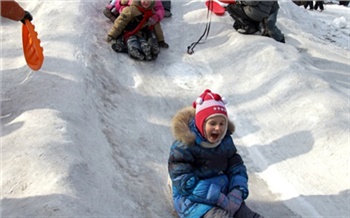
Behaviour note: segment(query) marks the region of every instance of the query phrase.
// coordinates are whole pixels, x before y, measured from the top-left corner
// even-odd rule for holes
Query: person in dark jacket
[[[247,171],[241,156],[238,153],[231,136],[235,129],[234,125],[228,118],[227,111],[225,105],[226,101],[219,94],[213,93],[207,88],[198,98],[193,104],[193,107],[187,107],[182,109],[176,113],[172,120],[171,128],[175,139],[171,147],[168,162],[168,170],[172,183],[173,201],[175,210],[179,217],[197,218],[201,217],[206,218],[227,218],[231,217],[240,218],[261,218],[261,216],[248,208],[244,201],[248,196],[248,178]]]
[[[284,36],[281,32],[276,25],[277,20],[277,16],[279,8],[279,5],[277,1],[237,1],[237,2],[229,4],[226,9],[230,15],[235,21],[233,26],[239,33],[246,34],[253,34],[261,30],[262,35],[271,37],[280,42],[285,42]],[[263,28],[263,30],[260,29]]]
[[[246,34],[253,34],[259,30],[259,25],[262,20],[267,17],[270,10],[270,5],[263,2],[258,5],[259,1],[237,1],[237,2],[229,4],[226,8],[227,11],[234,20],[233,26],[239,33]]]

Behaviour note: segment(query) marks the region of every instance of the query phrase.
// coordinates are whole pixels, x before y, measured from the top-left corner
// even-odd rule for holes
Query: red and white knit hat
[[[204,134],[204,124],[207,119],[215,115],[220,115],[226,118],[226,122],[228,120],[227,111],[225,105],[228,102],[218,94],[214,93],[213,93],[208,89],[206,89],[197,99],[194,103],[193,101],[193,106],[196,110],[195,117],[195,123],[197,128],[200,132],[202,136],[206,136]]]

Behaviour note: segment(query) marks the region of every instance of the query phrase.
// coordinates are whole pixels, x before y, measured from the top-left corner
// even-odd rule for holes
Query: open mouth
[[[219,135],[220,134],[215,133],[211,133],[210,136],[212,140],[216,141],[218,139]]]

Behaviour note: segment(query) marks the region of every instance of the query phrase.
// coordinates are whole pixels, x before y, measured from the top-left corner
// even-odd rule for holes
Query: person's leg
[[[244,201],[238,211],[234,214],[234,218],[262,218],[264,217],[259,214],[253,211],[247,206],[246,205]]]
[[[134,35],[131,35],[127,41],[127,45],[129,56],[136,59],[141,60],[143,60],[145,57],[143,53],[139,42],[137,37]]]
[[[117,52],[120,53],[128,53],[128,49],[124,42],[123,41],[122,37],[118,37],[115,43],[113,44],[112,45],[112,49]]]
[[[165,17],[170,17],[172,16],[171,9],[171,1],[169,0],[163,0],[161,1],[165,11]]]
[[[165,41],[163,31],[161,27],[161,24],[159,22],[154,25],[154,31],[158,41],[159,46],[163,48],[168,48],[169,46]]]
[[[217,207],[214,207],[206,213],[203,217],[204,218],[230,218],[230,216],[228,212],[221,208]]]
[[[103,10],[103,15],[104,13],[105,17],[109,18],[113,23],[115,21],[118,15],[119,14],[112,13],[112,11],[110,9],[106,8]]]
[[[111,0],[108,5],[104,8],[103,13],[103,14],[113,22],[114,22],[117,17],[118,17],[119,13],[119,12],[115,10],[115,4],[116,0]]]
[[[278,11],[273,12],[275,13],[270,14],[270,16],[269,17],[265,19],[265,25],[266,31],[268,35],[269,36],[279,42],[285,43],[284,35],[282,33],[280,29],[276,26],[277,18]]]
[[[139,41],[141,48],[142,52],[145,54],[145,60],[149,61],[152,60],[151,47],[149,43],[148,43],[146,39],[147,38],[141,37],[140,36]]]
[[[157,57],[160,51],[159,45],[157,39],[157,38],[153,30],[147,30],[146,32],[145,30],[146,39],[148,43],[150,46],[151,50],[152,60],[155,60]]]
[[[237,19],[247,21],[251,20],[245,13],[242,5],[240,4],[228,4],[228,6],[226,8],[227,11],[233,19]]]
[[[319,1],[319,6],[321,11],[325,10],[324,9],[324,2],[323,1]]]
[[[245,34],[252,34],[258,31],[259,29],[258,30],[259,23],[249,18],[245,13],[242,7],[242,5],[234,4],[229,4],[226,8],[227,11],[230,15],[235,21],[233,25],[233,29],[234,28],[239,32]]]

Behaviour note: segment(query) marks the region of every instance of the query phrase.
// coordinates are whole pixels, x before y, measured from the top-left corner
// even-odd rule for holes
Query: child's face
[[[226,120],[224,117],[220,116],[215,116],[210,118],[205,122],[204,127],[205,138],[211,143],[215,143],[222,139],[222,135],[225,134],[226,127],[227,125]]]
[[[141,0],[141,3],[142,7],[147,9],[148,8],[149,8],[152,2],[151,0]]]

